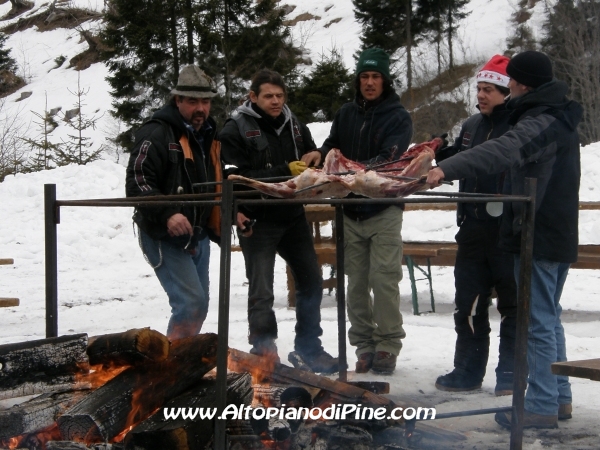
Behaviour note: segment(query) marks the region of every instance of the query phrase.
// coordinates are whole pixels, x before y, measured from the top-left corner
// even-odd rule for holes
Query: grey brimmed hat
[[[204,73],[197,65],[185,65],[180,72],[177,85],[171,92],[171,94],[197,98],[211,98],[217,95],[217,90],[215,85],[211,78]]]

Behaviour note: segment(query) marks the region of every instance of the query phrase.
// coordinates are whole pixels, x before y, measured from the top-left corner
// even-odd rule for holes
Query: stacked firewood
[[[92,337],[82,334],[0,346],[0,448],[38,450],[185,450],[213,448],[215,419],[191,420],[187,417],[167,417],[163,411],[209,409],[216,407],[216,373],[217,335],[204,334],[171,342],[161,333],[145,328],[115,334]],[[342,382],[272,362],[258,356],[230,348],[227,381],[227,405],[243,405],[250,408],[325,409],[334,404],[360,404],[364,406],[392,408],[405,405],[381,395],[389,392],[389,384],[380,382]],[[232,448],[282,448],[311,450],[361,447],[372,448],[407,438],[415,426],[402,421],[310,420],[289,418],[283,414],[269,420],[253,417],[227,421],[226,432]],[[451,442],[465,437],[422,423],[416,423],[416,431],[423,435]]]
[[[0,346],[0,399],[4,405],[14,401],[14,406],[0,410],[0,448],[76,448],[74,442],[88,444],[121,442],[132,449],[140,442],[157,442],[161,439],[177,439],[181,441],[190,433],[197,434],[199,430],[187,430],[199,424],[205,428],[201,433],[210,441],[211,435],[206,428],[215,426],[204,420],[178,424],[169,420],[169,430],[164,430],[162,407],[169,406],[174,400],[178,406],[195,407],[212,407],[215,403],[215,380],[204,376],[216,366],[217,335],[204,334],[171,342],[159,332],[147,328],[89,338],[86,334],[72,335]],[[251,402],[252,390],[249,375],[243,377],[238,375],[228,380],[243,392],[235,401]],[[166,445],[151,448],[189,449],[188,444]]]

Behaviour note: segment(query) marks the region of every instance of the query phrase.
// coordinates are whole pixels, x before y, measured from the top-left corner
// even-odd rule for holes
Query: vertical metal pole
[[[515,361],[511,426],[510,450],[521,450],[523,437],[524,396],[527,382],[528,368],[527,362],[528,328],[530,312],[531,290],[531,273],[532,269],[536,187],[536,179],[526,178],[525,183],[525,195],[530,197],[531,201],[523,204],[523,212],[520,220],[521,228],[520,267],[518,284],[516,341],[515,346]]]
[[[347,381],[346,335],[345,296],[345,278],[344,255],[344,218],[342,205],[336,205],[335,228],[336,226],[336,250],[337,280],[337,285],[336,289],[337,293],[338,341],[339,381]]]
[[[58,208],[56,205],[56,184],[44,184],[44,209],[45,231],[45,273],[46,295],[46,338],[58,337],[57,276],[57,240]]]
[[[233,181],[224,180],[221,201],[221,247],[219,291],[218,332],[216,394],[217,417],[215,423],[214,450],[227,450],[226,421],[218,418],[225,409],[227,402],[227,369],[228,347],[229,315],[230,285],[231,259],[231,237],[233,198]]]

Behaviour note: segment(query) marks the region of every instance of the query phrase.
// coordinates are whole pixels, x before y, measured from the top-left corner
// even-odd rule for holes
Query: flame
[[[61,438],[60,433],[56,424],[54,424],[36,433],[32,433],[19,436],[12,437],[4,441],[0,441],[0,447],[15,450],[13,449],[26,448],[33,448],[45,450],[47,442],[53,440],[60,440]]]
[[[148,392],[142,389],[138,389],[132,393],[131,404],[131,409],[127,417],[123,431],[113,438],[111,442],[117,443],[121,442],[130,431],[139,423],[159,410],[162,407],[158,407],[149,413],[141,400],[143,394],[149,395]]]
[[[109,365],[102,365],[102,364],[91,366],[89,372],[84,374],[77,374],[76,379],[78,382],[89,383],[92,389],[95,389],[103,385],[129,367],[130,366],[116,366],[112,363]]]

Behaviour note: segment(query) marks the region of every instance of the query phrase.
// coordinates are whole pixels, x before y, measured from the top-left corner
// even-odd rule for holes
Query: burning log
[[[81,400],[82,392],[66,393],[45,394],[0,412],[0,439],[3,439],[35,432],[53,425],[59,415],[65,411],[71,406]]]
[[[0,399],[12,398],[21,396],[89,388],[88,383],[77,383],[75,375],[85,373],[89,370],[89,363],[86,351],[88,339],[86,334],[78,334],[12,344],[0,345]]]
[[[140,423],[128,433],[124,441],[125,449],[158,449],[181,450],[203,449],[210,440],[214,431],[214,418],[200,420],[195,414],[199,409],[210,410],[216,406],[216,383],[214,378],[204,378],[190,390],[168,402],[149,418]],[[248,373],[238,374],[228,374],[227,389],[227,404],[250,405],[253,395],[251,377]],[[168,418],[164,414],[183,410],[195,416],[193,420],[186,419],[180,416]],[[234,427],[244,431],[242,424],[236,423]],[[231,427],[228,422],[229,433],[232,433]]]
[[[90,442],[99,442],[111,440],[149,416],[158,408],[171,399],[177,396],[201,380],[204,375],[216,365],[217,334],[202,334],[196,336],[174,341],[168,358],[161,362],[129,368],[99,388],[58,418],[57,422],[63,439]]]
[[[91,365],[103,364],[104,365],[135,365],[150,361],[157,362],[165,360],[168,356],[170,343],[167,337],[157,331],[146,328],[141,329],[134,329],[121,333],[117,333],[98,336],[90,337],[87,349],[87,354]]]
[[[410,406],[399,401],[393,402],[387,398],[364,389],[342,382],[329,379],[310,372],[300,370],[279,364],[274,364],[265,358],[234,349],[230,349],[228,364],[229,370],[240,371],[248,371],[259,375],[264,379],[271,379],[279,383],[285,383],[295,385],[314,387],[326,390],[340,403],[359,403],[364,406],[393,408],[398,407],[406,408]],[[467,439],[464,435],[435,427],[418,421],[415,428],[422,434],[438,439],[444,439],[449,442],[457,442]],[[272,367],[272,372],[268,369]]]

